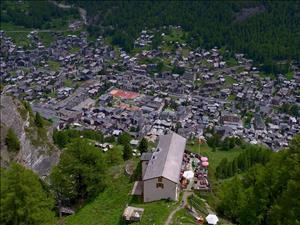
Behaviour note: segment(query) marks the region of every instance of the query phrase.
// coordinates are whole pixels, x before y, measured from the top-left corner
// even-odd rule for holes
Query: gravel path
[[[167,225],[171,224],[172,220],[173,217],[176,212],[183,208],[184,208],[184,207],[187,203],[187,199],[191,194],[192,196],[192,192],[188,192],[186,191],[182,193],[184,194],[183,195],[181,204],[170,213],[165,223],[165,225]]]

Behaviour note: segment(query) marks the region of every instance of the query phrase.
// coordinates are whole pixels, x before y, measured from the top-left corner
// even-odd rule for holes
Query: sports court
[[[136,92],[126,91],[118,89],[114,89],[110,91],[110,94],[114,97],[118,97],[124,99],[134,99],[138,97],[140,95]]]

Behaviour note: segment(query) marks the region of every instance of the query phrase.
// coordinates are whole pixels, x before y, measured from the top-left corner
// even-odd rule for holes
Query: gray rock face
[[[29,113],[24,121],[24,115],[21,116],[20,111],[24,106],[17,100],[10,96],[5,96],[5,95],[1,97],[0,117],[1,129],[1,165],[7,165],[11,161],[15,161],[34,171],[41,177],[48,176],[50,172],[52,167],[58,163],[59,159],[59,150],[54,146],[52,142],[51,135],[48,135],[48,139],[43,141],[48,144],[33,145],[29,136],[25,129],[29,127]],[[9,128],[12,128],[18,137],[20,141],[21,147],[20,151],[15,155],[8,153],[7,148],[5,144],[5,139],[7,132]]]

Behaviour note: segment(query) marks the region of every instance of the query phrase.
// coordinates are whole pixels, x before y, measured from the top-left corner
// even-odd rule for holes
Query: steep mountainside
[[[22,103],[13,97],[4,95],[5,96],[1,96],[1,103],[0,110],[1,120],[0,118],[1,126],[1,166],[7,166],[9,162],[14,161],[18,162],[38,173],[39,177],[47,176],[49,173],[53,165],[57,164],[59,157],[59,150],[53,145],[51,136],[52,130],[51,125],[46,125],[42,128],[39,128],[34,125],[33,115],[30,109],[26,109]],[[9,152],[5,141],[9,127],[13,130],[20,142],[20,150],[17,152]]]

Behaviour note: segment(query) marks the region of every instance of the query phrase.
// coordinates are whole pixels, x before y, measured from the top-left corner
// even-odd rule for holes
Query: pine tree
[[[141,153],[147,152],[148,150],[148,142],[146,138],[142,138],[142,139],[139,144],[138,149]]]
[[[43,119],[38,112],[37,112],[35,116],[35,125],[40,128],[42,128],[44,126],[44,122]]]
[[[30,170],[26,169],[20,165],[13,163],[9,168],[1,170],[1,185],[0,224],[7,225],[25,225],[29,224],[34,225],[38,225],[48,223],[52,223],[54,218],[54,213],[51,211],[54,206],[54,202],[52,198],[48,197],[46,193],[43,189],[40,181],[37,175]]]
[[[101,152],[88,141],[84,139],[76,139],[70,144],[65,148],[61,155],[59,164],[54,168],[51,174],[51,180],[52,186],[55,191],[57,196],[60,196],[63,200],[68,199],[72,201],[84,200],[93,197],[103,190],[104,190],[105,186],[106,174],[105,170],[106,166],[105,159]]]
[[[129,144],[125,144],[124,146],[123,153],[123,158],[124,160],[128,160],[128,159],[132,158],[132,149],[130,145]]]
[[[238,171],[238,163],[236,158],[231,162],[232,166],[233,175],[237,173]]]
[[[9,128],[8,131],[5,141],[7,146],[8,151],[12,152],[16,152],[20,150],[20,140],[19,142],[18,138],[12,128]]]
[[[108,164],[111,165],[116,165],[120,164],[123,160],[122,155],[123,157],[123,153],[121,149],[120,151],[120,146],[116,146],[114,147],[107,152],[106,153],[106,159]]]
[[[124,145],[129,144],[130,140],[131,142],[132,137],[126,132],[124,132],[120,134],[118,138],[118,142],[120,145]]]
[[[223,158],[220,163],[216,169],[216,174],[218,178],[226,178],[227,176],[227,166],[228,162],[227,158]]]
[[[252,225],[257,225],[268,224],[272,225],[291,224],[298,224],[300,217],[299,211],[300,207],[300,180],[299,182],[300,166],[299,162],[300,156],[300,135],[295,137],[291,142],[288,149],[275,153],[271,152],[272,156],[265,165],[258,163],[255,165],[249,165],[250,159],[257,153],[262,154],[265,149],[255,148],[248,148],[246,154],[242,153],[245,167],[245,173],[237,175],[231,179],[222,183],[218,194],[220,201],[218,204],[218,211],[239,224]]]

